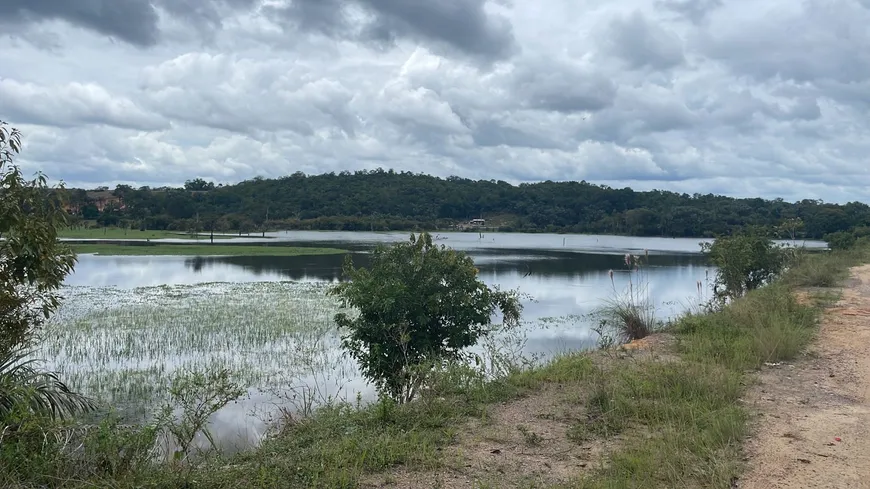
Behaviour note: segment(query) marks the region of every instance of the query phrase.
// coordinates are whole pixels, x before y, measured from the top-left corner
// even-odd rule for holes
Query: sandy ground
[[[760,376],[760,383],[752,388],[746,400],[759,415],[747,447],[748,471],[734,486],[744,489],[817,488],[870,488],[870,265],[853,269],[851,279],[838,304],[828,312],[823,320],[818,338],[806,357],[793,363],[766,367]]]
[[[389,474],[372,477],[361,486],[367,488],[384,487],[408,489],[511,488],[539,488],[567,482],[573,477],[599,467],[605,452],[617,442],[618,436],[607,442],[597,441],[586,443],[571,442],[567,434],[569,428],[582,414],[583,401],[574,390],[552,385],[532,396],[496,406],[487,421],[476,420],[465,426],[446,456],[446,467],[437,470],[411,472],[399,470]]]
[[[486,420],[472,420],[458,433],[456,442],[445,450],[445,467],[433,470],[409,471],[403,468],[369,477],[360,485],[364,488],[417,489],[512,488],[535,489],[570,483],[572,479],[602,468],[607,464],[607,455],[621,443],[621,437],[617,435],[603,439],[594,439],[584,442],[572,441],[568,433],[572,426],[585,418],[585,403],[589,390],[588,386],[553,383],[527,397],[494,406]],[[670,351],[675,340],[669,335],[659,334],[631,343],[617,350],[609,361],[667,361],[677,358]],[[598,361],[608,362],[603,356]]]

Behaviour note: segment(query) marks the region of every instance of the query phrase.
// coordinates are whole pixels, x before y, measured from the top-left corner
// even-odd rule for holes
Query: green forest
[[[429,175],[381,170],[306,175],[300,172],[277,179],[256,178],[231,185],[219,185],[199,179],[187,181],[182,188],[154,188],[119,185],[114,189],[66,189],[69,212],[82,223],[95,221],[97,226],[116,226],[153,230],[204,231],[249,233],[272,229],[347,230],[441,230],[461,228],[472,219],[486,218],[486,228],[500,231],[585,233],[677,237],[711,237],[751,229],[773,237],[820,239],[839,232],[860,236],[870,234],[870,207],[862,203],[832,204],[816,200],[793,202],[756,198],[742,199],[710,194],[689,194],[666,191],[635,191],[629,188],[613,188],[584,181],[527,183],[515,185],[502,181],[472,180],[458,177],[438,178]]]

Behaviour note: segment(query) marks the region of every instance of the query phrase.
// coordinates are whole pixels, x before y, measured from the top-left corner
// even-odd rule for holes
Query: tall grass
[[[631,362],[600,377],[587,402],[587,420],[574,426],[568,435],[580,441],[595,438],[621,436],[619,448],[610,454],[607,465],[591,477],[579,480],[569,486],[584,488],[630,488],[725,487],[721,482],[728,481],[738,473],[740,443],[746,431],[745,422],[747,415],[738,403],[741,390],[739,374],[715,365],[704,363],[685,363]]]
[[[325,286],[320,284],[264,283],[213,284],[149,287],[131,290],[108,288],[66,288],[67,301],[48,324],[37,355],[50,360],[49,367],[57,371],[73,390],[90,395],[133,415],[150,413],[165,400],[173,374],[179,370],[227,369],[254,393],[284,388],[315,376],[332,395],[338,394],[341,386],[356,376],[355,365],[343,358],[332,318],[339,305],[324,294]]]
[[[774,283],[751,294],[716,313],[703,315],[689,315],[675,323],[674,330],[677,334],[679,350],[690,361],[718,364],[736,371],[758,368],[766,362],[774,362],[794,358],[814,337],[820,310],[811,306],[799,303],[789,287],[781,283]]]
[[[611,454],[607,464],[591,476],[574,481],[569,487],[584,488],[661,488],[684,487],[731,488],[742,470],[742,442],[747,432],[748,412],[740,403],[746,381],[745,374],[769,363],[791,360],[798,357],[815,335],[821,310],[816,305],[800,303],[793,292],[796,286],[834,286],[841,283],[849,265],[856,264],[867,255],[857,252],[802,256],[781,279],[734,300],[718,311],[688,314],[673,323],[670,330],[677,340],[678,360],[664,362],[646,361],[623,362],[597,380],[586,404],[587,419],[573,428],[571,435],[581,440],[619,434],[622,438],[618,449]]]
[[[646,337],[657,328],[656,307],[652,304],[649,292],[649,282],[646,269],[649,262],[649,255],[646,251],[643,256],[639,255],[626,254],[624,258],[625,272],[628,283],[623,291],[617,290],[613,270],[609,271],[613,292],[613,296],[605,300],[605,304],[593,312],[592,316],[599,321],[598,333],[602,336],[604,344],[614,341],[620,343],[625,343]]]
[[[787,270],[784,276],[784,281],[792,286],[801,287],[834,287],[842,283],[848,276],[848,268],[866,262],[870,259],[870,251],[866,248],[862,247],[832,252],[807,252],[796,254],[792,266]]]

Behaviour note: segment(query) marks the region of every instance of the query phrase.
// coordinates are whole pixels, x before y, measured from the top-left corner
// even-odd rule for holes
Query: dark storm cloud
[[[293,0],[285,5],[264,7],[264,11],[270,13],[270,20],[308,32],[317,32],[331,37],[364,41],[383,46],[391,46],[399,39],[405,38],[434,45],[487,61],[505,59],[517,51],[511,24],[504,18],[486,13],[486,0],[433,0],[429,1],[385,0]],[[50,20],[58,20],[142,47],[152,46],[161,41],[158,8],[171,18],[197,28],[204,37],[221,28],[223,19],[232,12],[248,11],[261,4],[258,0],[4,0],[0,4],[0,23],[18,27]]]
[[[252,8],[258,0],[50,0],[1,0],[0,5],[0,24],[4,23],[13,26],[23,26],[49,20],[62,20],[74,25],[142,47],[153,46],[160,41],[158,8],[162,9],[170,15],[199,27],[220,28],[222,15],[226,9]]]
[[[74,25],[126,41],[137,46],[149,46],[155,44],[159,38],[157,27],[158,13],[148,0],[97,0],[85,1],[63,0],[2,0],[0,4],[0,23],[15,25],[41,22],[47,20],[62,20]]]
[[[383,45],[391,45],[400,37],[431,43],[474,57],[489,60],[505,59],[513,54],[517,49],[511,24],[504,18],[488,14],[485,10],[486,0],[436,0],[411,2],[404,0],[294,0],[288,6],[274,8],[275,12],[302,30],[321,32],[330,36],[371,41]],[[360,8],[368,15],[368,19],[353,19],[348,9],[352,7]]]

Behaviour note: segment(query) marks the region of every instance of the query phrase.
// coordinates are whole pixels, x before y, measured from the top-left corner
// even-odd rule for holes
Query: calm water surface
[[[524,301],[527,340],[522,353],[546,358],[560,352],[593,346],[596,340],[591,321],[584,317],[616,293],[624,291],[629,286],[629,274],[623,262],[625,253],[649,254],[649,266],[645,270],[649,296],[658,309],[658,318],[665,319],[700,301],[698,282],[704,283],[714,272],[699,251],[699,239],[636,238],[607,236],[443,233],[437,235],[440,243],[468,252],[478,266],[483,281],[507,289],[516,289],[532,298]],[[223,283],[239,284],[261,282],[334,283],[341,279],[343,256],[271,257],[210,257],[140,256],[108,257],[81,254],[74,273],[65,282],[76,289],[121,290],[129,301],[155,287]],[[359,266],[368,263],[368,252],[378,243],[406,240],[408,233],[281,232],[267,234],[269,242],[288,241],[300,246],[328,246],[352,250],[353,261]],[[261,393],[252,392],[252,398],[218,414],[213,421],[217,435],[226,442],[246,444],[255,441],[264,428],[263,422],[244,415],[266,399]],[[343,393],[352,399],[357,391],[372,399],[373,393],[358,376],[345,379]],[[261,241],[260,236],[230,241]],[[174,360],[167,356],[165,363],[172,364]],[[316,381],[315,375],[305,381]]]

